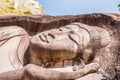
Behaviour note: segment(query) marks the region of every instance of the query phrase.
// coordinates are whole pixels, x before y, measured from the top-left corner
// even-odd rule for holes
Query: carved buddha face
[[[90,41],[90,37],[87,31],[83,29],[80,29],[79,26],[73,25],[69,25],[56,29],[54,29],[46,31],[39,33],[32,37],[31,42],[31,55],[35,57],[36,57],[36,58],[32,58],[32,62],[33,61],[37,58],[38,59],[40,59],[44,62],[58,61],[67,59],[71,59],[76,57],[77,53],[79,53],[80,49],[81,49],[86,46],[89,42]]]

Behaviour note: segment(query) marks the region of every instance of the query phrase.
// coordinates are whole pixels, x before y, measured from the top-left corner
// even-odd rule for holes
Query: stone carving
[[[67,25],[73,22],[79,22],[84,23],[90,25],[92,26],[90,27],[96,26],[100,27],[103,29],[107,30],[110,35],[111,41],[112,39],[111,44],[113,44],[106,47],[100,48],[100,46],[98,46],[99,50],[96,50],[96,56],[94,57],[99,57],[95,59],[97,59],[97,62],[99,58],[99,63],[102,69],[106,71],[110,76],[111,78],[115,78],[115,79],[119,80],[119,69],[120,71],[119,64],[120,61],[119,56],[119,51],[120,53],[119,44],[120,46],[119,37],[119,25],[120,23],[119,18],[119,14],[106,14],[99,13],[95,14],[89,14],[73,16],[55,16],[57,17],[51,16],[46,16],[48,15],[42,16],[10,16],[0,17],[0,25],[1,27],[4,26],[7,28],[12,26],[14,25],[21,26],[17,29],[22,29],[24,33],[23,27],[27,32],[27,34],[25,31],[26,36],[22,37],[22,34],[20,38],[16,38],[12,36],[12,38],[7,41],[7,40],[4,40],[0,41],[0,45],[4,44],[5,45],[6,45],[6,42],[11,43],[9,42],[14,42],[13,39],[18,39],[18,44],[19,42],[23,43],[24,42],[26,46],[30,44],[25,41],[29,40],[32,37],[28,37],[28,33],[31,36],[35,35],[35,34],[43,31],[52,29]],[[6,64],[6,68],[5,68],[1,66],[0,67],[2,67],[2,71],[3,72],[11,70],[14,70],[14,68],[21,68],[24,64],[24,66],[29,63],[33,61],[31,61],[29,55],[30,57],[29,50],[30,50],[32,46],[31,45],[30,49],[27,49],[26,53],[25,51],[24,59],[18,52],[20,58],[18,58],[20,59],[15,61],[15,58],[10,57],[11,62],[15,64],[11,69],[10,65],[7,65]],[[65,60],[66,61],[61,62],[58,64],[58,62],[53,66],[51,62],[48,64],[43,64],[40,66],[49,68],[51,67],[64,67],[66,66],[66,62],[70,63],[69,64],[73,63],[73,61],[69,61]],[[18,71],[14,73],[20,72],[19,79],[22,75],[22,72],[25,70],[15,70]],[[3,64],[11,63],[6,61],[8,63],[3,62],[3,60],[0,60]],[[7,74],[11,74],[15,72],[13,71],[12,72],[12,73],[7,72]],[[7,47],[6,49],[2,49],[6,52],[3,53],[7,52]],[[78,64],[75,59],[75,65]],[[17,74],[15,75],[10,75],[16,77],[17,75]],[[0,59],[4,59],[6,58],[1,57]],[[85,61],[85,63],[91,63],[86,61]],[[5,46],[2,46],[4,47],[0,47],[1,48],[5,48]],[[23,51],[26,50],[25,46]],[[14,53],[12,55],[10,52],[10,56],[13,55],[14,55]],[[16,41],[14,44],[16,44],[18,45]],[[64,62],[64,65],[61,65],[63,62]],[[9,47],[14,47],[14,45]],[[68,68],[66,69],[65,67],[65,70],[69,69]],[[13,48],[13,52],[14,52],[15,48],[14,50]],[[4,77],[2,73],[2,77]],[[17,36],[17,33],[16,35],[13,36]],[[73,69],[74,68],[69,68],[71,69]],[[7,77],[5,80],[8,79]],[[89,75],[87,76],[86,74],[87,78]],[[83,78],[85,77],[80,78],[83,79]],[[20,50],[17,51],[19,52]],[[21,61],[24,60],[23,62]],[[82,67],[84,64],[83,62],[83,64]],[[79,67],[81,66],[80,64]],[[75,69],[76,71],[76,66]],[[11,45],[10,43],[9,45]],[[35,51],[34,49],[33,51]],[[2,56],[4,56],[5,54]],[[8,57],[7,55],[6,57]],[[86,60],[85,58],[84,60]],[[40,65],[39,63],[38,65]],[[2,80],[4,80],[3,78]],[[20,28],[21,27],[23,28]],[[14,31],[13,32],[14,34]],[[24,38],[25,37],[27,38]],[[12,53],[12,50],[11,51]],[[26,57],[27,56],[29,57]],[[17,63],[19,64],[16,64]],[[59,65],[60,64],[60,66]]]
[[[71,79],[84,80],[88,78],[89,78],[89,80],[99,80],[104,79],[103,74],[97,73],[100,68],[99,62],[99,58],[95,57],[97,53],[98,50],[104,47],[106,47],[110,45],[111,41],[109,34],[105,29],[100,28],[96,26],[89,26],[84,24],[78,23],[71,23],[71,24],[61,27],[57,29],[53,29],[41,32],[33,36],[29,36],[27,32],[22,28],[17,26],[11,26],[1,27],[0,30],[0,43],[1,47],[0,48],[0,52],[2,52],[5,54],[0,54],[0,56],[3,56],[0,64],[2,68],[1,67],[0,79],[3,80],[41,80],[45,79],[49,80],[53,79],[59,80],[64,79],[62,80]],[[68,70],[69,71],[64,71],[64,70]],[[5,63],[2,61],[6,61]],[[65,67],[69,66],[69,68]]]
[[[30,47],[31,51],[31,56],[34,56],[31,59],[31,63],[37,64],[41,66],[44,65],[44,67],[48,65],[49,66],[54,66],[57,62],[61,61],[64,62],[60,65],[66,65],[64,60],[71,60],[68,62],[71,62],[72,60],[71,66],[78,65],[82,61],[80,60],[81,58],[86,62],[84,63],[89,63],[93,60],[96,53],[97,49],[108,46],[110,44],[111,40],[109,36],[109,33],[105,30],[101,28],[95,26],[93,27],[83,24],[79,23],[71,23],[70,25],[64,26],[57,29],[52,29],[47,31],[43,31],[43,32],[37,34],[31,38],[31,43]],[[38,61],[34,60],[36,59],[41,59]],[[42,56],[39,56],[40,55]]]

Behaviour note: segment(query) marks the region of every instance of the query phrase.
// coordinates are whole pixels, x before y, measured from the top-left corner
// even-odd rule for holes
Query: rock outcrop
[[[120,14],[108,13],[105,14],[101,13],[95,13],[93,14],[76,15],[62,16],[51,16],[43,15],[25,16],[5,16],[0,17],[0,26],[8,26],[15,25],[23,27],[31,36],[39,32],[40,32],[51,29],[60,27],[68,24],[72,22],[79,22],[92,26],[98,26],[107,30],[109,33],[112,40],[111,45],[107,48],[109,49],[103,49],[99,50],[98,55],[100,58],[101,65],[102,67],[113,79],[118,80],[120,79]]]

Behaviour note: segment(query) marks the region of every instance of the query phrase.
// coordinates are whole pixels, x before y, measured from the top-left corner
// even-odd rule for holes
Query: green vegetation
[[[120,10],[120,4],[118,6],[119,8],[119,12]]]

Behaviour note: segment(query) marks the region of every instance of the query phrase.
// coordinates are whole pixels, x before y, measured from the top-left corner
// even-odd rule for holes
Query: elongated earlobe
[[[83,53],[82,57],[86,64],[90,63],[93,59],[94,59],[95,55],[92,51],[92,49],[85,49]]]

